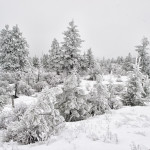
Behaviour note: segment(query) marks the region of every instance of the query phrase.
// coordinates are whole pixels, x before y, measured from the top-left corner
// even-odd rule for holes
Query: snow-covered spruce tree
[[[90,112],[91,105],[89,104],[88,106],[86,95],[82,89],[79,86],[78,78],[75,72],[71,72],[73,73],[66,77],[64,84],[63,93],[57,97],[58,99],[58,103],[54,106],[59,109],[60,112],[64,117],[67,122],[74,121],[82,120],[90,116],[89,112]]]
[[[122,101],[124,105],[136,106],[137,105],[144,105],[144,100],[145,100],[143,96],[144,94],[145,96],[145,93],[143,87],[143,80],[144,76],[143,75],[140,71],[140,66],[139,68],[140,60],[138,63],[136,59],[136,64],[132,67],[134,67],[133,71],[130,76],[129,80],[127,84],[127,90],[125,94],[123,95],[123,99]]]
[[[109,96],[107,88],[102,82],[102,77],[101,75],[97,75],[97,82],[93,90],[92,92],[91,90],[90,96],[88,100],[88,102],[89,100],[91,104],[92,102],[92,105],[91,114],[94,115],[102,114],[109,110],[110,109],[108,101],[108,96]]]
[[[93,66],[94,67],[89,69],[90,80],[96,80],[97,75],[101,74],[102,73],[101,68],[99,62],[97,62],[95,61]]]
[[[40,61],[38,57],[36,56],[35,55],[32,59],[33,67],[38,68],[40,67]]]
[[[77,69],[79,68],[80,52],[81,44],[83,41],[80,37],[79,32],[76,25],[75,26],[74,21],[71,21],[69,24],[68,30],[63,33],[64,35],[64,42],[62,42],[63,58],[62,57],[63,63],[63,69],[67,75],[71,70],[72,70],[76,68]]]
[[[88,61],[86,53],[83,53],[85,54],[81,55],[80,60],[80,72],[79,70],[80,75],[86,75],[87,74],[88,66]]]
[[[41,59],[41,64],[45,71],[48,72],[49,70],[49,58],[48,54],[44,54]]]
[[[145,77],[143,81],[143,88],[145,93],[144,93],[143,97],[148,100],[149,100],[150,96],[150,80],[147,75],[146,77],[145,75]]]
[[[38,98],[38,100],[36,104],[32,105],[27,109],[22,118],[20,121],[16,121],[9,125],[9,127],[8,127],[4,137],[4,141],[9,141],[11,140],[19,142],[17,143],[27,144],[34,143],[37,141],[42,141],[46,140],[52,135],[53,135],[59,131],[64,125],[64,119],[59,113],[59,111],[54,108],[54,104],[56,103],[56,95],[57,95],[63,92],[62,91],[60,88],[52,88],[50,89],[46,87]]]
[[[11,29],[10,30],[8,25],[6,25],[4,29],[1,30],[0,35],[0,61],[1,67],[3,71],[10,72],[14,74],[15,74],[16,79],[15,86],[15,93],[14,97],[16,98],[17,97],[17,93],[18,81],[20,78],[20,73],[24,70],[28,63],[28,54],[29,54],[28,50],[28,46],[27,42],[20,31],[17,25],[15,26]]]
[[[51,48],[49,51],[50,56],[49,65],[51,71],[55,71],[59,76],[59,74],[62,70],[62,63],[63,65],[62,58],[62,51],[59,45],[59,42],[55,39],[52,41]]]
[[[133,58],[130,52],[127,57],[126,57],[122,67],[124,71],[125,70],[127,72],[134,70],[133,69]]]
[[[149,73],[150,73],[149,69],[150,71],[150,60],[148,56],[148,52],[146,52],[150,49],[148,48],[149,42],[148,40],[145,36],[142,40],[142,41],[141,45],[136,46],[136,50],[138,53],[139,57],[141,61],[140,62],[141,71],[142,73],[150,75]]]
[[[95,61],[94,58],[91,48],[87,50],[87,55],[86,53],[87,56],[87,60],[89,70],[90,69],[94,68]]]
[[[37,76],[36,82],[39,82],[40,81],[41,75],[43,71],[42,65],[39,58],[35,56],[32,58],[32,64],[35,70],[34,71],[36,72]]]

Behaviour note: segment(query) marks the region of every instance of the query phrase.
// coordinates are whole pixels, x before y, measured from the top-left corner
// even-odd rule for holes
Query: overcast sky
[[[135,56],[135,45],[140,44],[142,38],[145,36],[150,40],[150,0],[0,0],[0,31],[7,24],[11,26],[18,24],[20,29],[27,41],[30,47],[30,52],[31,56],[40,56],[44,53],[48,53],[53,38],[57,38],[60,43],[63,39],[63,33],[67,28],[69,22],[74,19],[75,23],[78,27],[81,37],[85,41],[82,45],[82,51],[86,51],[88,48],[92,48],[93,52],[95,56],[100,58],[105,57],[115,57],[120,55],[125,56],[130,52]]]

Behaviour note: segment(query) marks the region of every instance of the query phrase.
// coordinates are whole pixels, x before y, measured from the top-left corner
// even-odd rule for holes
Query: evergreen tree
[[[0,35],[0,63],[3,70],[8,71],[14,72],[19,71],[20,71],[24,70],[27,64],[28,58],[28,54],[29,54],[28,50],[28,46],[27,42],[20,31],[17,25],[12,28],[14,29],[10,30],[8,25],[6,25],[4,29],[1,30]]]
[[[135,63],[134,68],[132,74],[130,76],[127,86],[127,90],[125,94],[123,96],[123,104],[126,105],[134,106],[139,105],[144,105],[144,102],[145,98],[144,100],[143,95],[145,95],[145,93],[143,87],[143,77],[144,77],[142,73],[140,71],[139,62],[137,63],[136,61],[136,65]]]
[[[38,69],[40,66],[40,61],[38,57],[34,56],[32,60],[33,66],[34,67]]]
[[[45,70],[46,71],[50,70],[49,69],[49,58],[48,54],[44,54],[41,59],[41,62],[42,66]]]
[[[57,40],[55,38],[52,42],[51,49],[49,50],[50,56],[50,61],[49,66],[50,64],[49,68],[50,66],[50,70],[55,71],[57,72],[55,73],[59,74],[61,71],[62,67],[62,63],[63,63],[61,58],[62,56],[62,51]]]
[[[94,67],[94,63],[95,63],[93,54],[91,48],[87,50],[87,58],[88,64],[88,68],[92,69]]]
[[[8,25],[6,25],[4,29],[1,30],[0,35],[0,62],[1,66],[4,71],[14,73],[15,75],[16,82],[15,85],[15,98],[17,97],[17,93],[18,81],[20,78],[20,72],[24,71],[25,69],[28,64],[28,54],[29,54],[28,50],[28,46],[27,42],[20,31],[17,25],[15,26],[10,30]]]
[[[80,63],[80,74],[82,72],[83,74],[87,74],[86,73],[88,69],[88,62],[86,53],[85,52],[82,56],[81,54]]]
[[[123,68],[126,72],[134,70],[133,69],[133,58],[130,52],[127,57],[126,56],[125,60],[123,64]]]
[[[84,91],[80,88],[78,87],[79,83],[78,75],[73,71],[70,75],[67,76],[64,83],[64,87],[63,92],[58,98],[58,102],[56,106],[60,111],[61,113],[64,117],[67,122],[74,121],[82,120],[88,117],[90,114],[89,115],[91,105],[88,104],[87,101]]]
[[[150,49],[148,48],[149,42],[148,40],[145,36],[142,40],[142,41],[141,45],[136,46],[136,51],[138,52],[139,58],[142,60],[140,61],[141,71],[142,73],[147,74],[150,72],[149,69],[150,71],[149,67],[150,69],[150,63],[149,62],[150,60],[148,56],[148,52],[146,52]]]
[[[69,24],[68,30],[63,33],[64,35],[64,42],[62,42],[63,56],[63,69],[67,72],[65,73],[69,74],[67,73],[75,68],[78,68],[79,66],[79,57],[80,59],[79,55],[81,46],[82,41],[83,42],[80,38],[79,32],[76,25],[75,26],[74,21],[71,21]]]

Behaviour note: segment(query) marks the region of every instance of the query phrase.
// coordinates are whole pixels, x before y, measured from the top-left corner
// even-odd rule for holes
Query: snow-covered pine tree
[[[150,96],[150,80],[148,76],[145,76],[143,84],[143,88],[145,93],[144,93],[143,97],[148,100],[149,100]]]
[[[86,75],[87,74],[88,66],[88,61],[86,53],[85,52],[82,56],[81,54],[80,61],[80,75]]]
[[[60,110],[61,116],[62,114],[67,122],[74,121],[82,120],[88,117],[91,114],[89,114],[91,106],[90,103],[88,106],[86,95],[84,91],[79,87],[79,83],[77,74],[73,71],[71,74],[66,77],[64,84],[63,92],[62,94],[58,96],[58,101],[56,105],[56,109],[57,108]]]
[[[41,64],[45,71],[48,72],[49,70],[49,58],[48,54],[44,54],[41,58]]]
[[[17,25],[15,26],[11,29],[10,30],[8,25],[6,25],[4,29],[1,30],[0,35],[0,62],[2,70],[5,70],[3,71],[14,73],[16,78],[15,89],[15,93],[14,97],[17,97],[17,89],[18,81],[20,78],[20,72],[24,71],[28,63],[28,53],[29,55],[28,49],[28,45],[26,40],[22,35],[22,34],[19,29]]]
[[[36,56],[35,55],[32,59],[32,64],[34,68],[34,73],[35,71],[37,75],[36,82],[39,82],[41,79],[41,75],[43,71],[42,65],[39,58]]]
[[[94,68],[95,61],[94,58],[91,48],[87,50],[87,54],[85,55],[87,55],[88,67],[89,68],[91,69]]]
[[[57,39],[54,38],[53,42],[52,40],[51,49],[49,51],[50,56],[49,65],[51,71],[55,71],[59,76],[59,74],[62,70],[62,51],[59,45],[59,41],[58,43]]]
[[[138,53],[139,57],[141,61],[140,62],[141,71],[142,73],[150,75],[149,73],[150,73],[149,69],[150,71],[150,60],[148,56],[148,52],[146,52],[150,49],[148,48],[149,42],[148,40],[145,36],[142,40],[142,41],[141,45],[136,46],[136,50]]]
[[[75,26],[74,21],[71,21],[69,24],[68,30],[63,33],[64,35],[64,42],[62,42],[63,56],[63,68],[65,72],[66,70],[66,74],[67,74],[72,70],[75,68],[78,69],[79,67],[80,52],[81,44],[83,41],[80,37],[79,32],[76,25]]]
[[[125,94],[123,95],[123,99],[122,101],[124,105],[136,106],[137,105],[144,105],[144,102],[145,98],[144,100],[143,95],[145,95],[145,93],[143,87],[143,80],[144,76],[143,75],[140,71],[140,60],[139,63],[137,58],[136,60],[136,64],[132,67],[134,68],[133,71],[130,76],[129,80],[127,84],[127,90]]]
[[[127,72],[134,70],[133,69],[133,58],[130,52],[127,57],[126,57],[122,67],[123,67],[123,69]]]
[[[89,69],[90,80],[96,80],[96,77],[103,72],[101,70],[100,63],[97,61],[95,61],[93,66],[94,67]]]
[[[16,72],[17,71],[23,71],[27,64],[28,58],[28,54],[29,54],[28,50],[28,46],[27,42],[20,31],[17,25],[12,28],[14,29],[10,30],[8,25],[6,25],[4,29],[1,30],[0,35],[0,63],[3,70],[8,71]]]
[[[37,68],[37,70],[40,66],[40,61],[38,57],[36,56],[35,55],[32,59],[33,67]]]

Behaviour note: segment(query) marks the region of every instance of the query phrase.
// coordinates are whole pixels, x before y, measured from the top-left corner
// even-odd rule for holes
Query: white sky
[[[134,55],[136,54],[134,46],[139,44],[145,35],[150,41],[150,0],[0,0],[0,31],[7,23],[11,26],[18,24],[19,27],[24,36],[27,40],[30,47],[30,52],[31,56],[39,56],[43,53],[48,53],[53,38],[57,38],[60,43],[64,39],[62,34],[66,29],[69,22],[73,19],[77,25],[80,32],[81,38],[86,41],[82,45],[82,51],[86,51],[87,49],[91,47],[95,56],[101,58],[104,56],[109,58],[119,56],[119,55],[126,56],[130,52]]]

